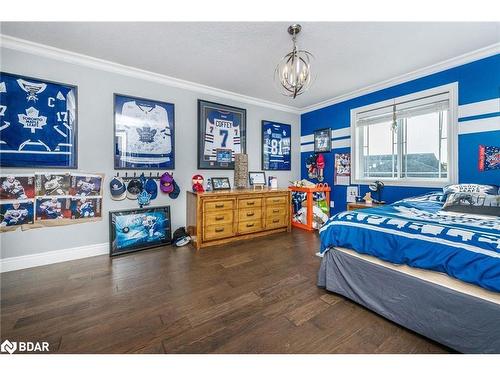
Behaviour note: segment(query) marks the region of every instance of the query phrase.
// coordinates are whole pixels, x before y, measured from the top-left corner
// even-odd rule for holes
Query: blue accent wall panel
[[[492,99],[500,98],[500,53],[493,56],[403,83],[323,108],[306,113],[301,116],[301,136],[311,135],[317,129],[328,127],[335,129],[350,127],[350,113],[351,109],[451,83],[458,82],[458,105],[464,105]],[[500,130],[464,134],[459,135],[458,146],[459,158],[458,162],[459,182],[472,182],[500,184],[500,170],[478,172],[478,145],[487,145],[496,146],[500,145]],[[325,168],[325,182],[329,183],[333,190],[331,199],[335,202],[332,214],[346,209],[346,186],[333,186],[334,153],[350,152],[350,148],[333,149],[330,154],[324,154],[326,163]],[[387,201],[391,202],[411,196],[439,190],[435,188],[385,186],[382,198]],[[486,113],[459,119],[461,125],[466,121],[497,118],[500,126],[499,109],[491,113]],[[306,158],[313,152],[302,152],[302,178],[307,178],[307,171],[305,165]],[[367,186],[361,186],[361,196],[368,191]]]

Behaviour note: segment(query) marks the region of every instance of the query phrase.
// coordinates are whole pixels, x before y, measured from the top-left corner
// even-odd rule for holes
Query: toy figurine
[[[373,198],[371,196],[371,192],[367,192],[363,198],[367,205],[368,204],[372,204],[373,200]]]
[[[192,177],[192,186],[193,192],[200,193],[205,191],[203,186],[204,180],[204,179],[201,175],[197,174]]]
[[[322,182],[324,179],[324,175],[323,175],[325,164],[325,162],[323,154],[319,154],[316,159],[317,173],[317,178],[319,182]]]

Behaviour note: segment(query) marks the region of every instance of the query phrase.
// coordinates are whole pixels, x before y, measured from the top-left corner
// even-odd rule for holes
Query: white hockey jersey
[[[235,116],[234,113],[215,110],[211,110],[208,114],[206,122],[204,149],[204,160],[209,161],[217,161],[217,150],[219,149],[231,150],[232,156],[232,161],[234,161],[234,154],[241,153],[241,137],[239,117]]]
[[[170,161],[170,155],[172,151],[171,130],[166,109],[160,106],[148,104],[136,100],[123,103],[121,114],[117,119],[117,135],[123,137],[118,142],[118,152],[122,161],[135,164],[158,164]]]

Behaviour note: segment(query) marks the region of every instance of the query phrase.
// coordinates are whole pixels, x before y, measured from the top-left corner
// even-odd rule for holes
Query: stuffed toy
[[[203,186],[204,180],[204,179],[201,175],[197,174],[192,177],[192,188],[193,192],[199,193],[205,191]]]

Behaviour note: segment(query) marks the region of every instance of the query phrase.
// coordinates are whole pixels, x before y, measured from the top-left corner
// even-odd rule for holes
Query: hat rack
[[[144,173],[144,178],[149,178],[155,180],[160,180],[161,177],[160,172],[156,172],[156,175],[153,174],[153,172],[149,172],[149,176],[147,172],[134,172],[130,172],[130,176],[128,171],[123,173],[117,172],[115,177],[119,177],[124,181],[129,181],[133,179],[137,179],[140,178],[141,174]],[[169,174],[173,176],[173,172],[169,172]]]

